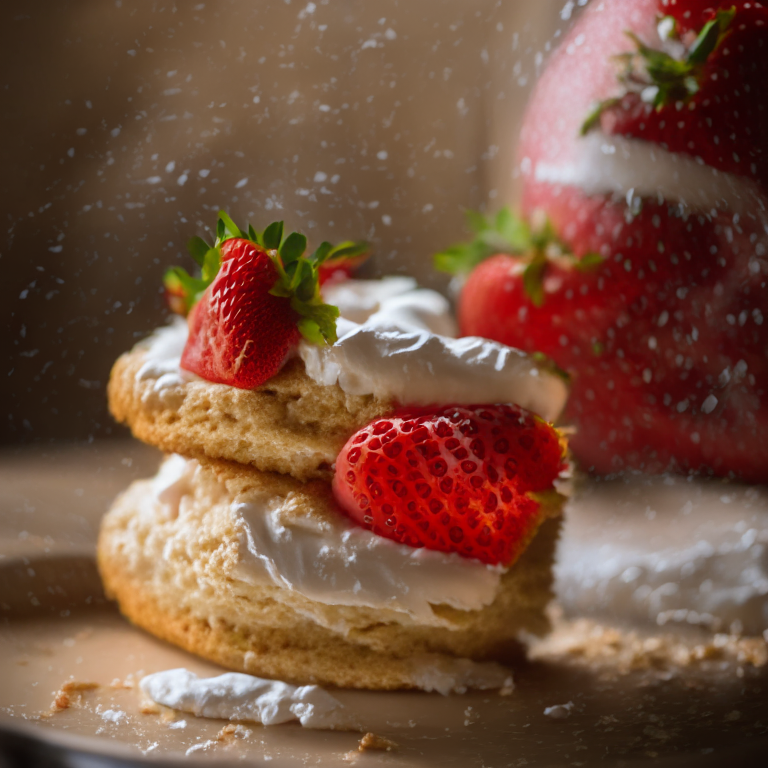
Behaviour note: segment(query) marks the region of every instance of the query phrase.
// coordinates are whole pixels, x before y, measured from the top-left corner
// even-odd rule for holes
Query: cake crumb
[[[141,698],[139,710],[142,715],[157,715],[161,716],[162,721],[168,723],[175,722],[178,718],[178,713],[174,710],[152,701],[145,697]]]
[[[136,687],[136,675],[131,673],[127,675],[125,679],[115,678],[111,681],[109,687],[113,689],[124,689],[131,690]]]
[[[64,683],[59,690],[54,693],[54,698],[48,715],[70,708],[71,706],[79,704],[83,692],[100,688],[99,684],[91,682],[80,682],[71,680]]]
[[[570,701],[565,704],[559,704],[544,708],[544,715],[553,719],[565,719],[569,717],[574,707],[574,703]]]
[[[607,680],[643,671],[664,679],[685,669],[705,668],[713,663],[723,664],[737,676],[743,675],[738,665],[748,665],[756,669],[768,666],[768,644],[764,638],[720,633],[694,639],[666,633],[645,637],[637,631],[615,629],[585,618],[570,620],[561,615],[553,614],[553,630],[550,635],[532,645],[529,655],[536,660],[564,660],[591,669]]]
[[[372,751],[392,751],[398,748],[399,744],[385,737],[369,732],[360,739],[358,749],[359,752]]]
[[[220,742],[231,742],[234,740],[240,740],[249,738],[252,733],[251,730],[240,724],[230,723],[223,727],[218,733],[215,739]]]

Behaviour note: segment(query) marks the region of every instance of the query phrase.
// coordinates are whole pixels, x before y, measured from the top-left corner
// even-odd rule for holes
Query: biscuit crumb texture
[[[306,374],[303,362],[297,358],[290,360],[279,373],[262,386],[252,390],[245,390],[197,379],[186,381],[178,380],[159,396],[156,379],[142,379],[139,373],[147,359],[145,350],[140,345],[119,358],[113,367],[108,388],[109,407],[114,418],[130,427],[135,437],[168,453],[177,453],[193,458],[224,459],[269,472],[287,474],[304,481],[314,478],[330,478],[336,457],[348,438],[361,427],[392,410],[392,403],[369,396],[349,396],[338,385],[320,386]]]
[[[360,752],[371,751],[393,751],[397,749],[399,745],[394,741],[382,736],[369,732],[360,739],[358,749]]]
[[[237,577],[239,528],[232,506],[260,494],[293,495],[295,514],[310,518],[337,515],[329,483],[317,480],[309,483],[224,462],[201,462],[192,493],[177,507],[159,502],[152,492],[152,481],[138,481],[118,498],[102,523],[98,551],[99,565],[108,595],[115,598],[127,618],[159,637],[235,671],[302,684],[316,684],[369,689],[423,688],[423,680],[459,661],[498,662],[505,665],[520,657],[519,632],[543,634],[550,625],[544,610],[552,595],[552,564],[561,522],[556,518],[546,520],[524,554],[502,578],[495,602],[477,611],[461,611],[444,605],[432,606],[442,626],[422,626],[407,615],[387,609],[321,604],[281,585],[247,583]]]

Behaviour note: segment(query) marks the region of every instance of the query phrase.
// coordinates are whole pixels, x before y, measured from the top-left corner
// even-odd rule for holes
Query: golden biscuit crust
[[[178,453],[189,457],[228,460],[269,472],[288,474],[300,480],[331,477],[333,463],[347,439],[362,426],[392,410],[392,403],[369,396],[349,396],[338,385],[322,386],[308,377],[301,359],[290,360],[274,378],[255,390],[244,390],[199,380],[180,382],[168,388],[164,397],[156,397],[154,380],[138,376],[147,359],[146,351],[140,346],[118,358],[113,368],[108,387],[109,406],[114,418],[130,427],[135,437],[168,453]]]
[[[237,575],[239,530],[231,511],[232,505],[265,494],[292,494],[295,514],[321,520],[337,514],[328,483],[319,480],[304,484],[292,479],[222,462],[202,462],[185,501],[167,505],[152,500],[152,481],[137,481],[118,499],[103,522],[98,549],[99,565],[107,593],[118,601],[121,611],[137,625],[170,642],[234,670],[306,684],[315,683],[366,689],[417,688],[423,658],[449,663],[456,659],[508,662],[520,655],[519,632],[545,633],[549,626],[543,610],[552,596],[552,566],[560,524],[559,518],[545,519],[529,547],[502,579],[495,602],[477,611],[462,611],[446,606],[432,607],[441,624],[425,626],[387,609],[320,604],[284,587],[243,582]]]

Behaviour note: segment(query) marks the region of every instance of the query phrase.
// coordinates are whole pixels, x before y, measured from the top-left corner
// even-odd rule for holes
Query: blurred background
[[[494,209],[515,199],[514,146],[525,103],[538,71],[580,3],[552,0],[381,0],[375,3],[344,0],[221,0],[196,3],[128,0],[7,1],[2,4],[0,151],[3,169],[0,303],[4,320],[0,343],[5,416],[0,433],[2,445],[126,435],[108,416],[104,391],[113,360],[168,317],[160,285],[165,269],[174,264],[192,266],[184,245],[192,235],[207,235],[223,207],[241,224],[250,221],[258,229],[279,218],[314,241],[366,238],[374,245],[364,275],[412,274],[424,284],[444,290],[447,279],[431,270],[431,254],[465,235],[463,209]]]

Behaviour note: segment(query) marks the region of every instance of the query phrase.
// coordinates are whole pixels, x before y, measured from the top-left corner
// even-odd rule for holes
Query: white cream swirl
[[[338,324],[339,340],[331,347],[322,347],[302,342],[299,353],[311,378],[323,385],[337,384],[346,392],[357,395],[370,394],[406,405],[517,403],[554,422],[564,406],[567,395],[566,384],[527,354],[499,343],[476,337],[454,338],[456,329],[447,300],[435,291],[415,289],[415,283],[402,277],[373,281],[350,280],[325,292],[326,301],[340,307],[342,318]]]
[[[524,174],[532,175],[536,182],[578,186],[588,195],[614,194],[626,199],[630,205],[635,198],[658,198],[679,204],[685,209],[707,212],[721,207],[742,215],[758,213],[766,215],[766,201],[756,184],[747,178],[719,171],[687,155],[672,152],[647,141],[619,136],[606,136],[596,131],[579,140],[570,161],[540,159],[534,166],[529,159],[523,159],[521,166]]]

